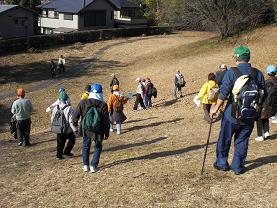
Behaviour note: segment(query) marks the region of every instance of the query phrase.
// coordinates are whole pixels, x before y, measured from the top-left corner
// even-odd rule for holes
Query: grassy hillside
[[[259,143],[252,140],[256,135],[255,130],[251,137],[247,165],[248,171],[239,177],[230,172],[217,172],[212,166],[215,156],[215,146],[221,123],[216,123],[213,127],[205,174],[201,177],[200,172],[209,125],[203,119],[202,109],[195,107],[192,101],[194,95],[206,80],[207,74],[216,70],[222,62],[233,66],[233,47],[242,43],[248,45],[252,51],[251,63],[262,70],[270,63],[275,63],[277,59],[277,26],[268,26],[222,42],[218,40],[215,34],[202,32],[182,32],[166,36],[162,36],[114,40],[90,44],[70,46],[34,54],[22,54],[0,57],[1,71],[9,69],[8,76],[10,80],[0,86],[3,91],[13,91],[17,85],[23,85],[30,89],[39,85],[46,87],[28,94],[37,110],[33,117],[31,142],[35,145],[26,149],[16,146],[16,142],[9,139],[9,134],[3,130],[0,136],[1,157],[0,182],[2,186],[0,193],[1,207],[272,207],[276,207],[277,162],[276,149],[277,125],[271,125],[272,139]],[[54,135],[48,131],[50,116],[45,111],[46,107],[56,100],[58,87],[65,87],[72,99],[73,107],[77,105],[85,83],[103,83],[106,100],[110,92],[108,88],[111,73],[117,74],[124,92],[134,92],[136,88],[135,79],[139,76],[149,76],[158,89],[158,98],[154,100],[154,108],[146,111],[132,112],[133,99],[127,104],[125,110],[128,120],[123,126],[123,134],[119,136],[113,134],[104,144],[104,151],[101,157],[100,166],[101,172],[94,174],[83,173],[81,151],[82,139],[78,138],[74,150],[74,157],[63,161],[56,161],[55,156],[56,141]],[[62,53],[68,58],[68,65],[72,73],[81,72],[52,83],[47,77],[47,60]],[[183,91],[186,96],[178,100],[171,100],[174,75],[176,68],[181,68],[188,85]],[[28,74],[30,70],[36,70],[37,76],[24,80],[13,80],[16,70],[21,70],[23,74]],[[0,107],[3,116],[13,99],[12,97],[4,100]],[[80,63],[86,61],[88,68],[83,71]],[[2,122],[9,117],[2,116]]]

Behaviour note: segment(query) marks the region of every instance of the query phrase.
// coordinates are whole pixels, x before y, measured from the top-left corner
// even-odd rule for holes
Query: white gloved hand
[[[49,106],[46,110],[47,113],[51,111],[51,108]]]

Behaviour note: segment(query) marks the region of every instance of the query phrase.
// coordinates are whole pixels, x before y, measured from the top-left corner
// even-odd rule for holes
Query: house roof
[[[22,9],[26,11],[33,12],[31,13],[36,13],[36,11],[32,10],[33,9],[23,7],[18,5],[10,5],[0,4],[0,14],[13,9],[18,8]]]
[[[141,7],[137,4],[133,2],[126,0],[109,0],[116,5],[118,9],[125,8],[139,8]]]
[[[53,1],[41,4],[42,5],[37,6],[37,8],[48,9],[52,9],[59,12],[63,12],[78,13],[84,8],[84,0],[53,0]],[[118,9],[125,8],[138,8],[140,7],[136,4],[127,0],[107,0],[107,2],[108,2]],[[88,6],[96,0],[85,0],[86,7]]]
[[[37,8],[48,9],[52,9],[59,12],[63,12],[78,13],[84,8],[84,0],[53,0],[53,1],[39,5]],[[96,0],[85,0],[85,4],[86,8],[88,6]],[[115,7],[117,6],[112,2],[109,0],[106,1],[110,3]]]
[[[0,5],[0,13],[2,13],[14,8],[18,6],[19,5]]]

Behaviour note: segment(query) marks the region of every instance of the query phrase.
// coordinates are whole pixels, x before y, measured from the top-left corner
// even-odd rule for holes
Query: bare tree
[[[271,18],[273,13],[273,0],[201,0],[162,0],[163,6],[159,6],[162,8],[162,14],[164,21],[174,25],[182,25],[190,29],[198,29],[213,30],[218,32],[222,38],[224,38],[248,28],[256,26],[260,23],[264,22]]]

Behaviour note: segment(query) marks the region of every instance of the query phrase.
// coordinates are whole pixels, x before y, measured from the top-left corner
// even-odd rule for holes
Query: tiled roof
[[[18,6],[16,5],[0,5],[0,13],[2,13],[9,10],[14,8]]]
[[[84,7],[84,0],[53,0],[53,1],[42,4],[36,7],[46,9],[52,9],[59,12],[64,12],[77,13],[81,11]],[[109,2],[115,7],[118,9],[125,8],[138,8],[140,7],[136,4],[127,0],[106,0]],[[96,0],[85,0],[86,7],[95,1]]]

